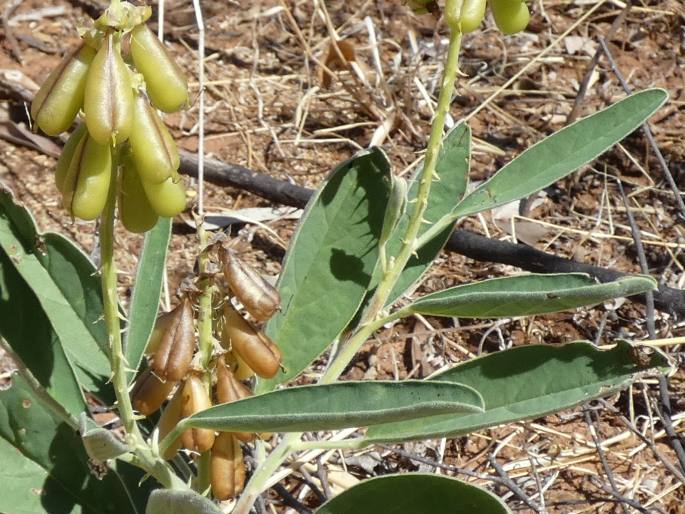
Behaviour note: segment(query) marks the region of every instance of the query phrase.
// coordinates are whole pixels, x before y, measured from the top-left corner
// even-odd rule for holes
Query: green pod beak
[[[89,67],[95,55],[95,51],[87,46],[81,45],[63,59],[59,66],[51,72],[37,93],[31,105],[31,115],[38,127],[48,135],[55,136],[67,130],[71,125],[84,101],[84,94]]]
[[[164,112],[176,112],[188,103],[188,90],[187,81],[183,73],[173,60],[168,55],[163,45],[144,23],[135,27],[131,33],[131,53],[135,67],[144,76],[147,92],[153,105]]]
[[[73,216],[85,220],[93,220],[101,214],[106,204],[110,185],[112,162],[110,146],[100,144],[91,137],[85,135],[77,144],[63,182],[63,202],[66,209]]]
[[[134,122],[129,141],[131,146],[133,158],[138,172],[142,180],[151,183],[158,184],[170,177],[176,178],[176,172],[179,166],[179,153],[176,145],[163,122],[142,94],[136,96],[134,110]]]
[[[148,231],[157,223],[158,217],[157,213],[154,211],[147,198],[137,171],[130,155],[127,155],[122,158],[122,170],[121,181],[118,200],[118,206],[119,218],[126,229],[134,233],[143,233]]]
[[[86,124],[91,137],[101,144],[121,143],[129,137],[133,124],[133,114],[134,100],[130,72],[122,58],[119,45],[114,42],[114,36],[110,33],[103,41],[102,45],[92,61],[87,77],[84,98],[84,110]]]

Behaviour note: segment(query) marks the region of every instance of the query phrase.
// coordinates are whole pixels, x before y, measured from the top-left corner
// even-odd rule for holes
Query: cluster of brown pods
[[[151,12],[148,6],[135,6],[126,2],[113,3],[90,29],[83,31],[80,44],[67,55],[42,84],[31,105],[31,114],[36,126],[53,137],[68,130],[78,117],[78,125],[68,140],[59,159],[56,172],[56,184],[63,197],[63,205],[71,216],[90,221],[102,214],[113,187],[118,194],[119,217],[126,228],[133,232],[145,232],[154,226],[159,216],[172,217],[184,210],[186,205],[185,189],[178,176],[179,153],[175,143],[156,110],[173,113],[188,105],[188,86],[184,75],[146,24]]]
[[[134,408],[147,417],[158,410],[176,388],[162,413],[158,424],[159,441],[170,433],[180,420],[217,404],[232,402],[252,395],[252,390],[242,382],[256,375],[265,378],[273,377],[279,370],[281,354],[275,343],[260,331],[233,306],[230,297],[236,298],[254,321],[262,322],[270,318],[278,308],[280,301],[277,291],[255,270],[239,258],[232,250],[219,247],[218,254],[224,280],[218,280],[219,274],[213,278],[215,287],[222,291],[222,300],[216,308],[213,322],[215,339],[219,342],[214,352],[208,369],[203,369],[196,353],[195,315],[191,299],[187,297],[173,310],[160,316],[157,321],[146,350],[148,368],[139,375],[131,393]],[[182,447],[190,451],[199,453],[210,452],[211,485],[214,498],[221,500],[232,498],[242,490],[245,474],[240,442],[250,442],[256,435],[251,433],[217,433],[209,429],[187,429],[165,452],[163,458],[171,460]]]

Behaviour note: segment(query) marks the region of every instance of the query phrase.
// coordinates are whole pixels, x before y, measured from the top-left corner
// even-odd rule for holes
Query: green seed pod
[[[486,7],[486,0],[464,0],[461,13],[460,25],[462,33],[468,33],[472,32],[478,28],[485,17]]]
[[[58,160],[55,175],[56,186],[61,193],[64,193],[64,182],[75,151],[78,145],[86,133],[86,128],[85,124],[81,124],[71,135],[67,141]]]
[[[119,191],[118,206],[119,216],[122,223],[127,230],[134,233],[143,233],[154,227],[158,220],[158,216],[151,206],[145,194],[141,180],[129,154],[122,157],[122,170],[121,183]]]
[[[180,163],[178,150],[176,145],[163,122],[144,96],[139,94],[135,99],[134,116],[134,122],[129,141],[138,172],[143,181],[158,184],[170,177],[176,178],[176,172]]]
[[[187,298],[172,311],[172,319],[163,335],[155,352],[151,359],[151,368],[161,379],[176,381],[181,380],[189,370],[195,347],[195,339],[193,321],[193,310],[190,302]]]
[[[111,177],[112,160],[110,146],[97,143],[92,137],[85,135],[77,144],[62,184],[63,204],[66,210],[73,216],[85,220],[92,220],[98,217],[104,209],[107,200]]]
[[[31,105],[31,115],[39,128],[49,135],[55,136],[67,130],[71,125],[84,101],[84,93],[89,66],[95,55],[95,51],[91,48],[82,44],[63,59],[59,66],[51,72],[37,93]]]
[[[229,287],[233,293],[240,301],[248,312],[256,319],[262,321],[269,319],[279,307],[280,299],[279,292],[253,268],[239,258],[231,249],[221,248],[220,257],[223,265],[222,270]]]
[[[172,178],[169,178],[161,183],[155,184],[142,181],[143,187],[149,202],[152,207],[159,216],[168,217],[173,217],[185,210],[186,204],[185,188],[181,180],[176,181]]]
[[[524,30],[528,24],[530,17],[528,7],[524,0],[490,0],[491,7],[496,24],[501,31],[506,34],[513,34]]]
[[[147,92],[153,105],[164,112],[176,112],[188,103],[188,91],[187,80],[180,69],[167,53],[165,48],[155,35],[144,23],[135,27],[131,33],[131,54],[136,68],[144,76]]]
[[[114,36],[110,33],[103,41],[101,46],[91,64],[86,83],[84,99],[84,107],[85,119],[90,135],[101,144],[121,143],[129,137],[133,124],[133,113],[134,99],[130,71],[122,59],[119,44],[114,42]]]

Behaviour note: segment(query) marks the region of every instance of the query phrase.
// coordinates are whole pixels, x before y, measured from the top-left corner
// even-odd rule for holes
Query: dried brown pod
[[[217,360],[216,375],[217,379],[215,391],[216,391],[216,398],[219,403],[230,403],[253,395],[252,391],[246,386],[238,380],[236,378],[225,361],[224,356],[222,356]],[[248,442],[254,439],[254,434],[249,432],[235,432],[234,436],[243,442]]]
[[[255,374],[254,370],[252,370],[238,354],[234,352],[228,352],[225,356],[225,362],[230,368],[234,376],[237,380],[242,381],[252,378]]]
[[[257,330],[234,309],[230,302],[225,302],[223,309],[224,325],[221,342],[226,348],[236,352],[255,373],[263,378],[271,378],[277,373],[280,365],[281,353],[275,343],[265,335]]]
[[[226,500],[234,497],[242,491],[245,479],[245,470],[242,451],[239,442],[231,433],[221,432],[216,438],[210,454],[211,484],[213,496],[219,500]]]
[[[193,313],[190,301],[186,298],[183,302],[176,307],[171,313],[170,319],[165,318],[160,324],[166,325],[151,359],[151,367],[155,373],[164,379],[176,381],[181,380],[187,373],[190,367],[195,347],[195,341],[193,321]]]
[[[221,248],[221,258],[225,279],[234,295],[238,298],[245,308],[256,320],[263,321],[269,319],[279,307],[280,298],[276,289],[253,268],[243,261],[231,249]]]
[[[183,387],[179,387],[175,394],[163,410],[158,423],[159,439],[160,442],[173,430],[182,418],[183,398]],[[181,437],[178,437],[166,450],[162,456],[167,460],[172,459],[181,447]]]
[[[211,400],[209,396],[207,388],[201,378],[195,375],[190,375],[186,380],[183,386],[181,417],[186,418],[198,412],[211,407]],[[215,435],[214,430],[191,428],[182,433],[181,439],[183,446],[188,449],[202,453],[210,449],[214,443]]]
[[[143,415],[148,416],[158,410],[169,395],[176,383],[177,382],[168,380],[164,382],[149,369],[147,369],[138,376],[131,392],[132,406]]]

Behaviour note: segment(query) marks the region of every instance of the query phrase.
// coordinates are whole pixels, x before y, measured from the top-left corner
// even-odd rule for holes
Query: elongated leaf
[[[479,487],[449,477],[431,474],[408,473],[399,475],[388,475],[367,480],[343,492],[316,510],[316,514],[416,514],[420,513],[441,514],[506,514],[511,512],[499,498]]]
[[[58,339],[33,292],[28,285],[16,271],[12,263],[5,253],[0,248],[0,334],[11,348],[14,358],[18,361],[17,365],[24,365],[49,394],[75,417],[88,409],[75,374]]]
[[[491,279],[458,286],[424,296],[406,307],[406,312],[440,316],[475,317],[479,318],[496,317],[521,316],[554,312],[571,309],[582,306],[594,305],[609,299],[634,295],[655,289],[657,285],[655,280],[648,276],[636,276],[622,277],[612,282],[598,283],[588,275],[578,273],[568,274],[533,274]]]
[[[192,416],[187,420],[188,426],[202,428],[211,428],[222,431],[271,432],[282,432],[328,430],[359,426],[367,426],[392,420],[411,419],[438,413],[477,412],[482,410],[482,401],[477,391],[459,384],[421,381],[388,382],[384,381],[368,381],[364,382],[342,382],[326,385],[299,386],[280,390],[213,407]]]
[[[98,480],[90,471],[87,458],[79,436],[72,428],[49,413],[19,376],[15,376],[9,389],[0,391],[0,473],[4,492],[0,497],[0,511],[7,514],[66,513],[137,513],[137,509],[132,505],[126,490],[114,472],[109,472],[102,480]]]
[[[455,213],[459,216],[465,216],[493,208],[525,197],[551,184],[592,160],[635,130],[653,114],[667,99],[667,91],[660,89],[651,89],[636,93],[593,115],[580,120],[548,137],[528,149],[501,169],[490,179],[466,197],[457,207]]]
[[[311,200],[302,217],[283,266],[278,286],[281,297],[281,310],[267,323],[266,332],[281,348],[285,370],[272,379],[260,382],[257,387],[258,392],[267,391],[300,373],[336,339],[356,312],[368,288],[378,257],[378,244],[390,187],[389,164],[381,149],[371,149],[357,155],[334,170],[321,189]]]
[[[463,196],[466,190],[470,162],[471,136],[470,128],[463,122],[454,127],[446,136],[438,156],[436,167],[437,179],[432,184],[424,219],[428,222],[421,226],[418,236],[421,236],[432,224],[452,212]],[[417,251],[408,262],[388,300],[389,305],[413,286],[437,256],[449,237],[452,227],[450,226]],[[405,232],[418,190],[419,183],[417,178],[421,173],[417,173],[409,188],[407,210],[395,229],[387,247],[387,252],[390,257],[399,251],[401,243],[400,239]]]
[[[374,426],[368,430],[366,438],[368,442],[411,440],[464,434],[483,428],[525,419],[535,418],[588,401],[593,398],[610,394],[630,384],[637,374],[651,368],[668,369],[669,363],[659,351],[649,355],[644,350],[621,341],[612,350],[602,351],[587,342],[577,342],[560,346],[534,345],[515,348],[478,358],[436,375],[431,380],[458,382],[476,388],[482,394],[486,408],[484,413],[430,417],[420,420]]]
[[[106,344],[103,328],[97,325],[101,323],[102,307],[99,297],[100,291],[95,269],[84,254],[64,238],[56,234],[38,235],[34,222],[27,210],[14,202],[9,191],[0,189],[0,248],[4,251],[15,270],[32,291],[37,301],[57,336],[67,358],[72,365],[80,383],[87,389],[101,395],[107,396],[110,389],[106,384],[109,373],[109,364],[103,349]],[[14,338],[9,344],[25,345],[31,342]],[[23,349],[14,349],[20,356]]]
[[[136,280],[129,311],[128,322],[128,327],[125,340],[125,354],[130,370],[130,382],[135,376],[135,371],[139,366],[146,346],[153,329],[159,304],[165,266],[167,250],[171,234],[171,218],[160,217],[156,225],[146,235],[136,274]]]

